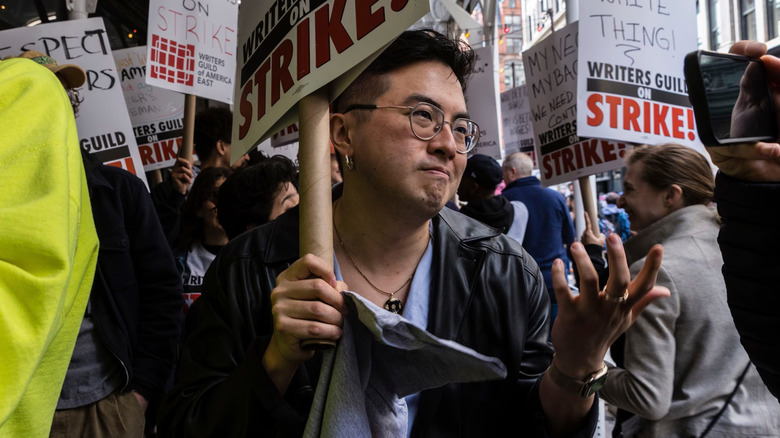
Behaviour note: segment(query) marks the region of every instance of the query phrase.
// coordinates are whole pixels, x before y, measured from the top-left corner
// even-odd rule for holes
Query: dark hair
[[[230,144],[232,140],[232,122],[233,114],[229,109],[222,107],[211,107],[197,114],[195,120],[193,138],[195,152],[201,162],[208,160],[216,146],[219,139],[225,143]]]
[[[201,171],[197,176],[182,208],[181,213],[181,224],[178,247],[181,249],[189,249],[194,242],[202,240],[204,236],[204,231],[203,220],[197,216],[197,211],[208,199],[216,204],[217,196],[217,181],[223,178],[227,178],[231,175],[232,170],[228,168],[212,167]]]
[[[295,185],[296,167],[290,159],[280,155],[275,155],[257,164],[249,166],[236,172],[224,182],[219,191],[217,202],[218,213],[218,219],[230,240],[246,231],[248,225],[253,224],[261,225],[268,222],[274,200],[286,183]]]
[[[714,178],[710,166],[705,157],[695,150],[678,144],[669,143],[658,146],[650,146],[644,145],[636,148],[629,152],[626,158],[627,164],[643,163],[643,171],[639,177],[657,190],[664,190],[674,184],[682,187],[682,194],[685,206],[700,204],[707,204],[714,200]]]
[[[476,56],[470,46],[464,42],[456,39],[451,39],[432,29],[405,31],[393,42],[371,63],[333,103],[334,112],[338,113],[343,111],[348,105],[356,103],[365,104],[373,103],[375,99],[387,90],[389,85],[385,75],[405,66],[422,61],[439,61],[450,67],[461,85],[463,91],[465,92],[469,75],[473,72]]]
[[[251,166],[257,164],[266,160],[270,157],[264,152],[256,148],[252,148],[251,150],[247,152],[248,158],[247,162],[245,167]]]

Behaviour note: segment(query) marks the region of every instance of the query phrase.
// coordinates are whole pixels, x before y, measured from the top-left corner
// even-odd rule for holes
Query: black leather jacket
[[[509,370],[505,380],[482,383],[452,384],[422,393],[412,436],[546,436],[545,423],[538,396],[538,382],[551,360],[552,348],[548,340],[550,304],[539,268],[518,244],[498,231],[446,208],[433,219],[433,254],[428,331],[442,338],[454,340],[483,354],[500,358]],[[269,297],[277,275],[298,258],[298,209],[292,209],[275,221],[240,236],[224,247],[205,277],[205,292],[188,313],[186,327],[188,334],[181,353],[180,380],[164,402],[159,429],[163,436],[301,436],[318,376],[321,357],[317,355],[298,370],[285,395],[281,397],[259,362],[273,329]],[[591,436],[597,419],[597,411],[594,407],[578,436]]]

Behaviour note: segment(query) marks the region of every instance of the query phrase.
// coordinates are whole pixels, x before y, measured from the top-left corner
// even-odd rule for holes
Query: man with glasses
[[[540,270],[519,245],[496,230],[442,207],[457,189],[468,155],[478,141],[479,128],[468,115],[463,90],[475,59],[472,50],[433,31],[409,31],[397,38],[333,104],[330,139],[344,161],[343,183],[335,193],[333,210],[335,270],[313,255],[298,255],[298,211],[294,208],[276,220],[230,241],[205,277],[206,292],[188,314],[188,336],[182,350],[181,381],[170,394],[162,413],[161,433],[185,436],[300,436],[312,405],[312,396],[320,375],[321,353],[300,347],[302,339],[339,340],[347,303],[340,292],[348,288],[378,306],[399,314],[440,338],[452,340],[486,355],[499,358],[509,371],[505,380],[481,383],[449,384],[408,398],[409,434],[415,436],[592,435],[596,424],[595,394],[605,377],[604,355],[611,342],[631,323],[640,309],[665,292],[652,287],[660,259],[659,248],[650,253],[647,272],[629,286],[629,274],[619,242],[609,244],[613,276],[605,291],[598,293],[596,275],[581,244],[572,251],[583,267],[584,286],[579,297],[569,295],[561,262],[554,266],[562,315],[552,332],[558,356],[554,359],[549,338],[549,302]]]

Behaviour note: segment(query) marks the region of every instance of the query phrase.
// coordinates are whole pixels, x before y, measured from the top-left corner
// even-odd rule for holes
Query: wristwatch
[[[583,380],[579,380],[564,374],[556,367],[552,361],[548,369],[550,377],[554,383],[563,389],[573,392],[578,393],[581,397],[586,398],[592,395],[601,389],[604,385],[608,376],[608,368],[605,362],[601,369],[589,375]]]

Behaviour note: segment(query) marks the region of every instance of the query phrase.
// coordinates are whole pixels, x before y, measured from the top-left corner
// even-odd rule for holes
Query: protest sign
[[[516,152],[521,152],[534,154],[534,145],[532,119],[526,84],[510,89],[500,94],[503,135],[506,156]]]
[[[179,93],[145,84],[146,62],[147,47],[134,47],[115,51],[113,53],[128,111],[144,169],[150,171],[173,166],[182,141],[184,102],[184,96]]]
[[[257,149],[262,152],[267,156],[282,155],[288,158],[295,163],[296,167],[299,165],[298,154],[299,148],[299,144],[297,141],[278,146],[273,146],[271,137],[258,145]]]
[[[551,150],[542,155],[542,159],[538,162],[541,178],[546,186],[558,184],[597,173],[620,168],[625,166],[623,158],[626,151],[634,146],[630,143],[598,139],[580,139],[580,142]]]
[[[478,124],[480,128],[480,138],[473,152],[490,156],[497,160],[503,159],[501,147],[502,143],[500,124],[498,84],[496,82],[497,73],[494,69],[497,53],[494,46],[488,45],[487,46],[475,48],[476,60],[473,72],[469,79],[466,95],[469,113]]]
[[[430,4],[426,1],[391,0],[363,1],[332,0],[242,2],[239,26],[235,98],[237,113],[234,119],[232,153],[234,160],[252,146],[297,121],[296,103],[304,97],[330,83],[328,98],[332,99],[341,92],[382,47],[428,12]]]
[[[124,100],[104,24],[102,17],[51,23],[0,31],[0,58],[19,55],[24,51],[38,51],[51,57],[61,64],[77,64],[85,70],[88,81],[79,89],[80,103],[76,120],[80,145],[86,151],[93,154],[103,163],[124,168],[146,182],[135,138]]]
[[[578,23],[575,22],[553,33],[523,53],[529,101],[531,110],[537,163],[541,173],[541,180],[545,186],[562,183],[596,173],[623,167],[623,151],[629,146],[623,143],[617,143],[587,140],[578,136],[576,88],[577,84],[577,69]]]
[[[294,142],[298,142],[299,138],[299,127],[298,123],[294,123],[274,133],[271,137],[271,146],[275,148],[283,146]]]
[[[688,98],[683,72],[684,56],[697,48],[696,11],[694,2],[665,0],[637,0],[628,2],[600,1],[580,2],[580,39],[589,43],[579,46],[577,127],[579,135],[613,139],[630,142],[655,144],[672,141],[690,145],[698,142],[693,113]]]
[[[150,0],[149,10],[147,52],[148,58],[146,81],[150,85],[199,96],[232,104],[236,63],[235,59],[238,0]]]

